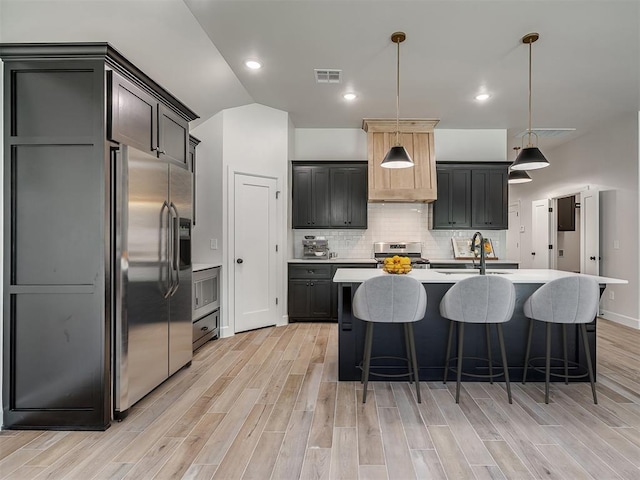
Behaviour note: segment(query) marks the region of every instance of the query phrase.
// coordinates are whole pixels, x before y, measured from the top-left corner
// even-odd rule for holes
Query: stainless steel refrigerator
[[[178,370],[192,361],[191,250],[192,190],[192,174],[183,167],[128,146],[122,146],[114,152],[116,175],[114,184],[115,212],[114,238],[114,328],[113,405],[115,418],[124,417],[130,407]]]

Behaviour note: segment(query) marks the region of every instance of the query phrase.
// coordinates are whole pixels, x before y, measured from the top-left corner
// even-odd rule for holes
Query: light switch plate
[[[214,238],[210,239],[210,249],[213,250],[217,250],[218,248],[218,240]]]

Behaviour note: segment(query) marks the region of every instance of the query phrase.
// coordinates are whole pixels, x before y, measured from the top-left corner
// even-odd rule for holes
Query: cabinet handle
[[[166,153],[163,149],[162,151],[159,147],[155,147],[151,150],[155,151],[160,154],[166,154]]]
[[[596,258],[595,256],[592,256],[591,255],[590,260],[594,260],[595,262]]]
[[[535,256],[537,254],[535,252],[531,252],[531,255]]]
[[[206,332],[208,330],[208,326],[205,326],[201,328],[201,332],[202,331]]]
[[[309,274],[313,274],[315,272],[312,270],[307,270],[308,275]]]
[[[310,286],[314,286],[313,281],[312,283],[311,281]]]

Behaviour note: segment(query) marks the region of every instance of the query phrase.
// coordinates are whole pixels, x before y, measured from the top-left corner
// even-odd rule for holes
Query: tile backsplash
[[[471,237],[475,230],[430,230],[432,211],[432,204],[410,203],[368,203],[368,230],[313,229],[294,229],[294,258],[302,258],[302,241],[306,235],[324,236],[328,241],[330,251],[336,253],[339,258],[373,258],[373,243],[380,241],[409,241],[422,243],[423,257],[431,259],[453,259],[453,250],[450,237]],[[506,231],[480,231],[486,238],[491,238],[496,255],[501,259],[505,259],[506,243]]]

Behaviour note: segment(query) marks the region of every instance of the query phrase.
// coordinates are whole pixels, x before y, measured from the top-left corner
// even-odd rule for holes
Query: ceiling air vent
[[[341,83],[342,79],[342,71],[337,69],[314,69],[315,77],[317,83],[322,84],[337,84]]]
[[[558,137],[566,135],[572,133],[577,129],[573,128],[533,128],[532,131],[534,133],[539,137]],[[525,130],[515,135],[515,138],[522,138],[528,134],[528,130]]]

